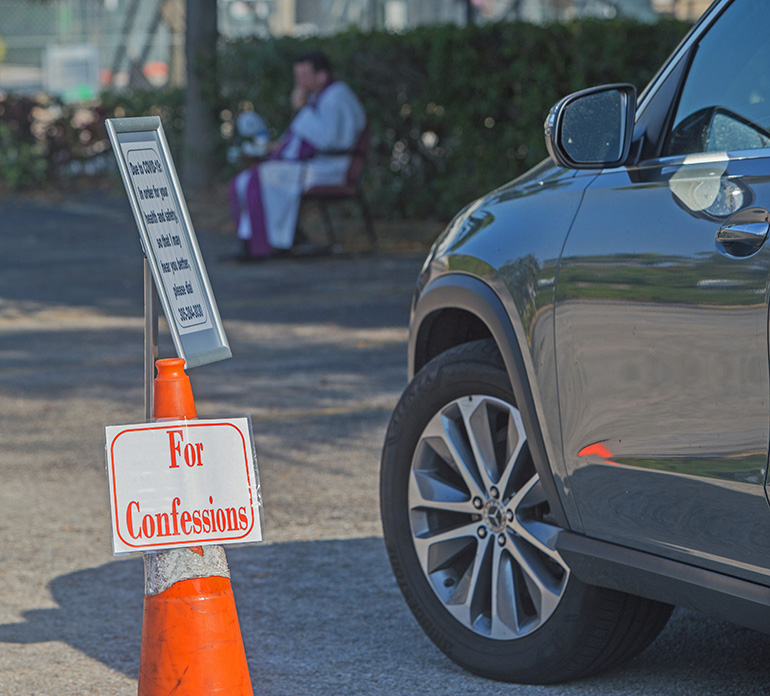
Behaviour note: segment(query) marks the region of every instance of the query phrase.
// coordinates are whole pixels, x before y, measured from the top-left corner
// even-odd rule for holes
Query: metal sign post
[[[158,357],[158,299],[153,280],[149,262],[145,256],[143,262],[144,308],[144,375],[145,417],[147,421],[152,420],[155,367],[155,363]]]

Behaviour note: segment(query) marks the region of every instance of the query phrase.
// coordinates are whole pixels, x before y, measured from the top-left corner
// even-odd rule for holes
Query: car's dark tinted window
[[[673,155],[770,147],[770,13],[763,2],[745,2],[737,1],[726,10],[700,42],[684,85],[671,133],[664,154]]]

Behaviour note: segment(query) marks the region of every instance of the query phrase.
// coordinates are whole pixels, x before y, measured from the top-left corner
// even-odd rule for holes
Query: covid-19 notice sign
[[[115,555],[212,544],[237,544],[262,541],[261,503],[258,474],[249,417],[231,419],[163,421],[145,424],[106,426],[106,463],[107,463],[113,536],[113,550]]]
[[[141,240],[178,354],[191,367],[231,357],[230,351],[194,231],[159,117],[107,119],[108,131],[138,228]]]

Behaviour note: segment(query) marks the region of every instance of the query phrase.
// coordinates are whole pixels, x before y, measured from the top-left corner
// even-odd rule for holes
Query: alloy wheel
[[[420,436],[412,461],[408,492],[408,505],[413,544],[424,575],[447,611],[464,626],[485,637],[500,640],[515,639],[531,633],[548,620],[564,594],[570,570],[553,546],[559,528],[547,522],[548,504],[530,453],[519,409],[504,401],[485,395],[470,395],[451,401],[432,417]]]

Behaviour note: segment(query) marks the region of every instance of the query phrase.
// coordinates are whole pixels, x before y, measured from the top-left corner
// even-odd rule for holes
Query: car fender
[[[552,464],[555,460],[544,435],[530,368],[528,370],[526,359],[516,332],[498,292],[489,284],[468,274],[449,272],[438,276],[423,289],[413,306],[409,344],[409,358],[410,380],[423,362],[421,343],[435,318],[443,311],[462,311],[475,318],[487,331],[481,332],[477,329],[458,342],[490,337],[494,339],[502,356],[525,427],[529,435],[530,449],[534,464],[543,484],[556,523],[563,528],[580,531],[579,516],[570,499],[566,482]]]

